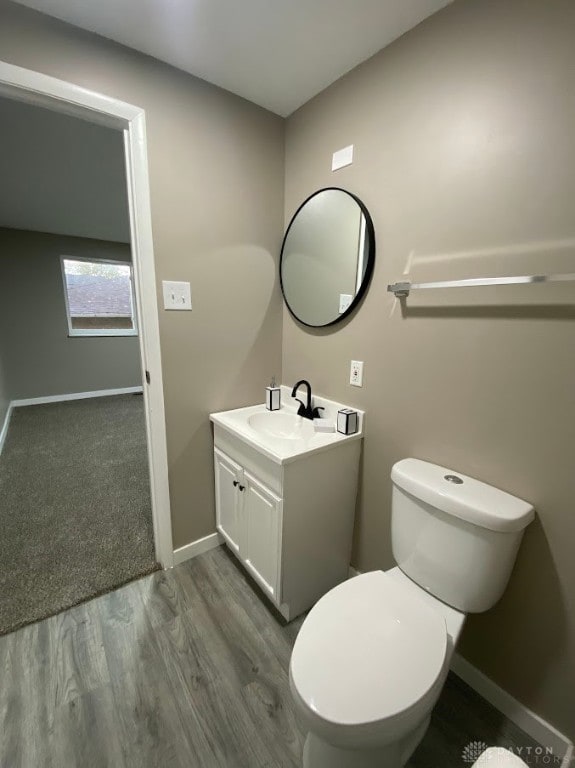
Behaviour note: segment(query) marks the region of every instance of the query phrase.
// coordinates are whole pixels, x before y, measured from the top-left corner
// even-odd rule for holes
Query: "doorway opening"
[[[65,398],[50,393],[31,408],[19,407],[31,404],[35,397],[13,398],[3,414],[0,382],[0,447],[6,438],[12,414],[14,429],[16,424],[15,413],[23,414],[30,430],[32,418],[46,408],[53,415],[59,410],[60,422],[51,415],[53,430],[62,428],[68,437],[74,436],[71,424],[78,424],[78,413],[91,413],[93,424],[105,427],[103,437],[94,429],[89,439],[79,436],[76,444],[72,441],[68,464],[83,464],[87,474],[84,489],[90,476],[98,473],[88,454],[81,461],[79,455],[99,439],[105,441],[109,450],[118,449],[116,461],[110,453],[103,463],[119,467],[119,460],[142,453],[150,477],[135,479],[134,485],[150,497],[153,558],[164,568],[172,567],[173,561],[162,378],[146,155],[145,116],[141,109],[40,74],[0,62],[0,97],[60,113],[115,130],[122,141],[129,238],[126,257],[110,253],[95,240],[89,253],[66,243],[57,245],[63,307],[68,341],[81,344],[98,342],[133,343],[131,353],[139,371],[139,381],[121,380],[127,386],[107,387],[100,382],[92,390],[72,386],[72,396]],[[122,445],[113,428],[123,425],[144,437],[139,444]],[[58,557],[58,542],[50,539],[48,531],[41,551],[51,551],[52,557]],[[9,234],[15,238],[23,233],[13,229]],[[24,427],[22,439],[33,434]],[[94,514],[98,514],[97,499],[94,499]],[[20,450],[32,454],[24,445]],[[122,519],[118,519],[120,537]],[[106,478],[105,466],[101,478]]]

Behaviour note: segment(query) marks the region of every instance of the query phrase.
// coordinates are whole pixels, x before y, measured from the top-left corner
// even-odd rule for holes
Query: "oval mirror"
[[[375,254],[375,242],[373,222],[364,204],[354,195],[340,188],[325,188],[314,193],[298,208],[289,225],[283,240],[280,262],[280,281],[285,302],[293,316],[303,324],[315,327],[327,326],[339,322],[353,311],[366,291],[373,269]]]

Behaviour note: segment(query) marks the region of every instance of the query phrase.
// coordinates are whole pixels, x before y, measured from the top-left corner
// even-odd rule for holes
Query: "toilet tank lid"
[[[444,512],[484,528],[504,532],[520,531],[534,519],[534,509],[532,505],[503,491],[453,470],[414,458],[407,458],[396,463],[392,468],[391,476],[393,483],[417,498]]]

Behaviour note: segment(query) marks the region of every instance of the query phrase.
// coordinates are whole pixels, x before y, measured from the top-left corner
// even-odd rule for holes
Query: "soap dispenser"
[[[271,381],[270,386],[266,387],[266,408],[271,411],[280,410],[281,406],[281,392],[280,387],[276,386],[276,381],[274,376]]]

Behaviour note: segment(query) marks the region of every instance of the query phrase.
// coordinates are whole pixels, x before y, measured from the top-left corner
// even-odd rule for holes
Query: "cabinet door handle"
[[[245,486],[241,485],[239,485],[239,489],[240,491],[244,491],[245,490]]]
[[[235,480],[233,482],[233,486],[236,487],[239,485],[239,481]]]

